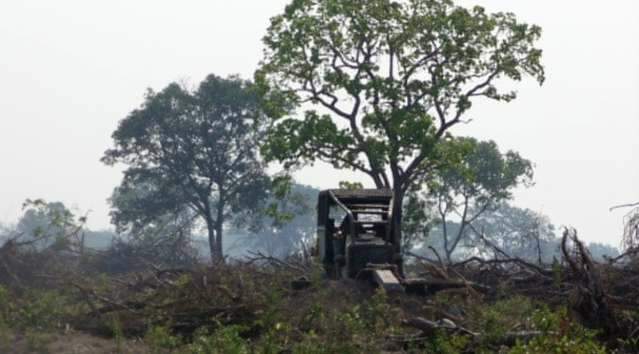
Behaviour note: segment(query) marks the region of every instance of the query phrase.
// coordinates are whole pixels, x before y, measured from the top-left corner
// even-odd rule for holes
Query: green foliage
[[[451,161],[437,170],[432,176],[425,180],[434,195],[450,200],[458,196],[469,196],[478,207],[482,207],[486,204],[494,205],[503,200],[511,198],[513,189],[520,185],[529,186],[532,182],[533,173],[532,162],[521,157],[518,153],[511,151],[501,153],[495,141],[479,141],[473,138],[456,138],[457,142],[451,144],[451,148],[456,150],[456,154],[460,155],[459,159]],[[463,151],[457,150],[463,146]]]
[[[47,333],[43,333],[36,330],[30,329],[26,331],[25,336],[26,348],[29,353],[45,354],[49,354],[48,346],[53,340],[53,336]]]
[[[17,332],[22,332],[26,349],[32,353],[48,353],[48,345],[54,340],[50,332],[59,329],[61,324],[70,316],[68,299],[56,291],[50,291],[30,290],[19,297],[0,285],[0,351],[7,352],[14,350],[17,340],[15,336]]]
[[[481,7],[465,8],[450,0],[369,1],[345,0],[316,1],[308,0],[293,0],[281,15],[274,17],[264,39],[265,49],[263,58],[255,75],[256,87],[274,124],[260,148],[267,160],[279,161],[286,169],[323,160],[337,168],[358,171],[369,176],[377,188],[392,188],[394,195],[394,225],[401,225],[405,195],[438,167],[460,168],[461,182],[479,178],[493,190],[513,179],[518,180],[523,172],[515,171],[512,177],[505,166],[502,170],[480,169],[487,174],[470,175],[464,165],[455,164],[467,149],[468,139],[453,139],[450,129],[461,122],[476,100],[483,99],[509,102],[516,97],[515,91],[500,90],[498,83],[509,80],[520,81],[527,75],[541,83],[545,80],[540,50],[535,46],[542,33],[540,27],[519,22],[512,13],[488,13]],[[447,260],[462,238],[463,226],[446,251]],[[408,229],[413,238],[428,231],[428,227]],[[395,226],[393,238],[401,242],[401,228]],[[500,182],[491,178],[493,171],[499,171]],[[522,160],[513,152],[508,159]],[[304,112],[296,111],[303,106]]]
[[[433,231],[441,233],[442,244],[439,248],[447,261],[451,261],[452,255],[460,245],[472,248],[483,245],[472,238],[467,226],[476,222],[486,213],[494,212],[508,200],[512,198],[512,192],[519,186],[531,186],[533,174],[532,163],[513,151],[501,152],[494,141],[479,141],[473,138],[452,138],[440,144],[441,155],[447,158],[429,174],[423,176],[409,194],[406,216],[407,223],[404,227],[412,243],[421,236],[422,240]]]
[[[9,326],[10,320],[9,296],[7,291],[4,287],[0,286],[0,352],[8,352],[11,346],[11,334]]]
[[[124,334],[122,324],[117,314],[111,314],[110,319],[109,325],[111,332],[112,336],[116,344],[117,352],[121,354],[124,342]]]
[[[264,215],[256,217],[251,221],[255,226],[247,233],[245,227],[230,228],[228,234],[241,238],[241,246],[254,251],[259,250],[267,254],[279,257],[285,257],[310,249],[315,242],[316,222],[316,201],[319,190],[313,187],[299,184],[288,179],[286,191],[268,199],[269,208]]]
[[[9,328],[8,327],[5,323],[0,321],[0,352],[10,352],[13,343],[12,342],[12,335]]]
[[[435,202],[430,198],[426,198],[422,195],[420,195],[419,190],[411,190],[404,202],[402,226],[402,231],[403,235],[402,240],[404,249],[409,250],[414,250],[415,245],[421,242],[427,241],[433,228],[438,223],[439,219],[435,211]]]
[[[221,268],[203,274],[195,271],[166,278],[173,285],[163,290],[148,288],[134,300],[149,304],[134,314],[123,311],[116,311],[103,316],[118,352],[125,352],[130,342],[126,338],[143,332],[147,351],[154,353],[319,353],[376,353],[393,352],[424,353],[491,353],[495,352],[532,353],[605,353],[605,348],[595,332],[578,325],[565,308],[550,308],[526,297],[508,296],[493,303],[481,297],[468,297],[452,292],[441,292],[433,297],[424,298],[399,294],[388,294],[380,288],[375,292],[340,282],[320,280],[319,275],[311,276],[311,288],[296,290],[289,289],[290,273],[263,268],[220,266]],[[14,344],[18,335],[25,339],[19,344],[35,352],[45,352],[60,324],[86,321],[86,306],[81,313],[74,312],[72,303],[85,300],[54,291],[32,291],[16,297],[13,292],[0,286],[0,350],[4,343]],[[455,323],[479,334],[475,337],[441,330],[422,338],[415,338],[415,330],[402,325],[402,319],[418,316],[430,319],[439,319],[449,314],[462,313],[463,320]],[[115,290],[97,276],[92,289],[104,296]],[[539,334],[515,343],[510,334],[514,331],[531,331]],[[181,321],[192,316],[198,318],[199,330],[185,330]],[[632,351],[637,343],[628,338],[618,342],[619,347]],[[628,313],[628,320],[636,319],[636,314]],[[201,316],[209,311],[214,315]]]
[[[353,190],[359,190],[364,188],[363,184],[359,182],[340,181],[339,183],[339,187],[340,189]]]
[[[274,287],[265,290],[264,297],[265,307],[259,311],[258,315],[253,324],[265,332],[268,332],[274,329],[279,329],[283,320],[284,315],[281,311],[281,304],[283,299],[281,290]]]
[[[22,235],[22,238],[31,243],[34,248],[39,249],[50,247],[55,250],[64,250],[74,246],[80,246],[81,241],[85,225],[87,220],[85,216],[77,217],[61,202],[48,202],[42,199],[27,199],[23,204],[22,208],[24,213],[18,222],[15,232]]]
[[[521,296],[508,297],[493,303],[484,303],[477,300],[466,305],[444,295],[438,295],[435,299],[436,306],[443,308],[450,306],[462,306],[467,312],[464,317],[468,319],[467,327],[479,333],[479,337],[472,341],[472,352],[481,353],[494,353],[501,346],[500,353],[606,353],[605,346],[596,339],[597,332],[583,327],[570,317],[566,308],[562,307],[552,309],[546,305]],[[428,339],[425,352],[432,353],[459,353],[468,351],[471,338],[460,335],[455,335],[440,332]],[[509,333],[524,331],[532,333],[539,332],[526,341],[519,340],[514,344],[509,344],[510,348],[504,347],[505,343],[513,343]]]
[[[65,298],[55,291],[44,291],[31,293],[27,295],[27,301],[21,302],[19,307],[16,308],[16,324],[20,324],[21,327],[30,328],[37,328],[41,329],[52,328],[59,324],[59,321],[65,317]]]
[[[561,308],[557,311],[552,311],[546,307],[542,307],[534,312],[530,320],[534,329],[541,330],[544,334],[533,338],[527,343],[519,343],[509,352],[513,354],[536,353],[540,354],[545,353],[570,354],[603,354],[607,352],[606,348],[596,340],[597,332],[592,330],[587,329],[571,320],[568,316],[568,312],[565,308]]]
[[[394,333],[396,322],[400,315],[389,303],[387,295],[383,290],[379,290],[371,298],[347,308],[334,308],[337,306],[331,303],[323,304],[316,303],[311,306],[300,322],[299,328],[306,333],[294,348],[294,353],[377,353],[382,351],[381,344],[378,340]]]
[[[552,267],[553,283],[555,287],[560,288],[563,277],[563,272],[564,274],[563,268],[562,268],[560,263],[555,259],[553,263],[552,262]]]
[[[147,332],[144,338],[145,343],[149,346],[149,348],[153,354],[159,354],[167,351],[176,349],[182,344],[182,340],[178,336],[174,336],[167,327],[163,326],[152,326]]]
[[[59,233],[64,233],[64,228],[75,225],[73,213],[65,207],[63,203],[59,202],[55,202],[49,203],[42,199],[27,199],[23,204],[22,208],[25,214],[18,223],[18,230],[22,232],[28,232],[36,237],[40,237],[55,227]]]
[[[382,186],[406,189],[414,182],[414,178],[430,170],[435,162],[442,159],[438,146],[452,126],[458,124],[477,98],[508,101],[514,99],[516,93],[498,90],[496,82],[504,78],[518,81],[528,74],[541,83],[544,79],[541,51],[534,46],[541,33],[541,28],[518,22],[514,15],[504,13],[488,14],[481,6],[470,9],[457,6],[450,0],[414,0],[402,2],[387,0],[362,1],[346,0],[316,1],[295,0],[290,3],[283,14],[274,17],[263,41],[266,47],[264,57],[255,75],[258,90],[264,99],[268,112],[277,122],[262,149],[267,158],[283,162],[287,167],[322,160],[336,167],[358,170],[369,175],[378,187]],[[314,106],[298,118],[293,110],[307,101]]]
[[[287,203],[292,199],[291,195],[293,187],[293,178],[289,175],[281,175],[273,178],[271,187],[272,191],[272,201],[266,206],[264,214],[268,217],[270,217],[275,225],[281,225],[292,220],[296,215],[287,209]]]
[[[376,348],[375,344],[370,342],[370,338],[374,338],[377,332],[373,331],[374,325],[366,322],[362,313],[362,308],[367,305],[362,303],[362,306],[357,305],[351,309],[337,313],[332,313],[327,316],[316,313],[316,324],[315,329],[310,330],[295,347],[294,353],[364,353],[362,352],[371,353],[379,352],[379,348]]]
[[[471,341],[468,337],[461,335],[449,335],[443,332],[439,332],[430,338],[428,338],[423,348],[420,352],[432,354],[454,354],[463,353]]]
[[[217,330],[212,334],[210,334],[204,329],[199,330],[194,336],[193,342],[188,346],[184,352],[190,354],[246,354],[251,353],[248,342],[242,338],[240,334],[244,329],[242,326],[226,326]]]
[[[381,288],[376,290],[375,294],[372,297],[360,310],[360,315],[365,325],[366,329],[374,333],[385,333],[389,334],[393,332],[394,329],[392,323],[393,323],[392,319],[400,314],[396,312],[389,302],[388,296],[384,289]]]
[[[208,230],[211,253],[214,258],[222,257],[222,242],[223,224],[233,215],[260,212],[269,187],[269,179],[265,172],[265,165],[259,159],[257,147],[265,132],[266,127],[259,99],[249,83],[235,77],[224,79],[210,74],[195,91],[188,90],[176,83],[172,83],[160,92],[149,91],[143,105],[122,120],[113,135],[114,147],[106,151],[102,161],[110,166],[120,162],[127,165],[122,183],[112,200],[113,207],[112,218],[120,231],[142,229],[168,215],[178,215],[189,212],[198,216]]]
[[[11,318],[12,305],[10,302],[10,295],[7,289],[0,284],[0,322],[7,323]]]
[[[17,295],[0,286],[0,323],[14,329],[23,330],[29,329],[40,330],[51,330],[59,328],[64,324],[64,322],[74,314],[73,303],[66,295],[56,290],[49,290],[29,289],[17,296]]]
[[[480,307],[477,316],[479,319],[477,327],[483,332],[482,341],[484,345],[497,342],[506,334],[506,332],[512,330],[514,324],[519,322],[535,313],[535,309],[531,301],[527,298],[517,296],[497,302],[490,306]]]

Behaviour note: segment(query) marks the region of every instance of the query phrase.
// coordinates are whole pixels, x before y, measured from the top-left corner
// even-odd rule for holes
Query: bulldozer
[[[401,240],[397,238],[393,228],[393,191],[389,189],[330,189],[319,192],[317,212],[317,226],[318,244],[316,250],[328,277],[336,280],[351,279],[367,281],[388,291],[420,295],[432,294],[445,289],[472,287],[485,291],[480,285],[471,282],[425,277],[406,277],[403,271],[403,260],[401,250]]]
[[[330,189],[319,192],[317,214],[318,254],[328,276],[334,279],[348,279],[369,280],[388,290],[402,290],[402,262],[400,241],[395,238],[393,227],[393,192],[389,189],[359,189],[355,190],[339,189]]]

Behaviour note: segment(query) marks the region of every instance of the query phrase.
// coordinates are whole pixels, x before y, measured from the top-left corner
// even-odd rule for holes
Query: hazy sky
[[[249,79],[261,55],[261,41],[270,17],[280,12],[288,0],[178,1],[1,0],[0,5],[0,222],[15,221],[25,197],[60,201],[81,211],[92,210],[89,224],[93,229],[109,226],[107,198],[121,178],[120,170],[102,165],[98,160],[111,143],[110,136],[118,121],[141,103],[147,86],[159,90],[172,81],[181,80],[196,84],[209,73],[224,75],[238,73]],[[639,201],[639,46],[639,4],[636,0],[586,1],[493,0],[469,1],[464,4],[480,4],[494,11],[513,11],[521,20],[541,25],[545,31],[541,42],[548,79],[541,89],[530,81],[519,86],[519,99],[510,104],[480,103],[471,111],[473,122],[454,131],[496,141],[504,149],[514,149],[536,163],[536,187],[518,191],[515,204],[548,214],[556,225],[575,225],[584,239],[619,245],[624,210],[611,213],[607,209],[614,204]],[[299,181],[320,187],[333,187],[341,180],[353,180],[351,173],[336,173],[330,167],[318,166],[298,173]]]

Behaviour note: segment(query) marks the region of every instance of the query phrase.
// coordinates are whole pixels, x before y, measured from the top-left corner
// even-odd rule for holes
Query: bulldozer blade
[[[388,292],[400,292],[404,290],[399,280],[392,271],[384,269],[377,269],[373,271],[373,279],[377,285],[383,288]]]

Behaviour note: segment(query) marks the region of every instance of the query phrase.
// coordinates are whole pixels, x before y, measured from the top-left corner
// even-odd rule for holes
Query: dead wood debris
[[[131,332],[142,334],[148,325],[171,323],[173,331],[187,335],[200,327],[245,323],[252,323],[269,301],[267,292],[261,290],[279,287],[285,291],[306,291],[312,284],[314,266],[307,256],[283,260],[260,253],[253,253],[246,261],[198,268],[170,269],[145,261],[143,271],[109,276],[102,280],[96,278],[77,255],[66,253],[61,258],[47,257],[49,250],[23,250],[31,245],[17,243],[17,237],[0,246],[0,284],[15,287],[56,285],[75,289],[87,306],[87,318],[117,315],[134,317],[142,320],[129,322]],[[505,292],[511,295],[523,295],[551,304],[569,304],[570,308],[587,326],[601,330],[603,336],[620,338],[637,336],[639,324],[624,316],[624,311],[639,309],[639,248],[630,248],[623,255],[600,262],[594,261],[574,230],[565,229],[561,243],[562,259],[551,265],[535,264],[509,255],[494,244],[490,244],[498,257],[491,259],[476,257],[452,264],[445,264],[437,254],[434,260],[416,255],[424,270],[423,280],[407,279],[403,284],[422,288],[425,295],[446,291],[459,291],[471,296],[497,300]],[[469,336],[475,340],[483,340],[483,334],[475,328],[471,330],[462,326],[468,319],[465,314],[456,313],[431,319],[417,316],[405,319],[403,325],[421,331],[414,336],[396,337],[394,341],[417,342],[437,331]],[[539,332],[514,330],[505,334],[496,345],[504,345],[533,338]],[[74,328],[97,330],[79,321]],[[56,265],[63,258],[67,263]]]
[[[537,299],[550,304],[567,304],[586,326],[600,330],[604,336],[612,337],[627,336],[639,331],[639,324],[624,316],[625,312],[639,307],[639,266],[639,248],[630,248],[623,254],[614,258],[609,258],[604,262],[597,262],[593,260],[586,246],[578,239],[575,229],[565,229],[562,237],[561,248],[563,258],[550,265],[535,264],[509,255],[494,244],[488,244],[499,257],[492,259],[474,257],[452,264],[447,265],[418,256],[420,261],[426,265],[427,275],[439,279],[430,281],[439,285],[438,291],[451,288],[459,288],[463,283],[489,297],[499,297],[498,288],[512,295],[518,294]],[[433,323],[413,320],[412,324],[427,324],[433,328],[437,328]]]
[[[470,337],[473,342],[493,342],[489,344],[496,346],[511,346],[518,342],[527,342],[534,338],[548,333],[533,330],[521,331],[510,331],[497,338],[491,338],[480,332],[475,332],[461,326],[446,318],[436,321],[431,321],[420,317],[416,317],[403,321],[403,325],[417,329],[422,332],[412,337],[411,342],[416,342],[416,338],[421,338],[425,339],[433,336],[442,331],[448,334],[461,335]]]

